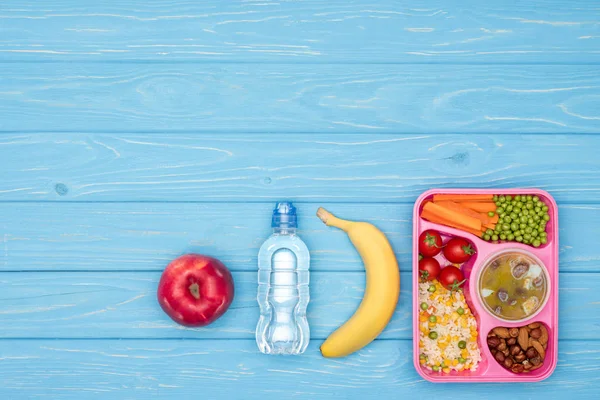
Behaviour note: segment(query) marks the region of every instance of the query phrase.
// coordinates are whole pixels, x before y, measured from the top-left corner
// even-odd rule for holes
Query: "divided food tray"
[[[416,370],[424,379],[434,382],[530,382],[540,381],[548,377],[553,373],[557,362],[558,327],[558,215],[556,202],[547,192],[537,189],[527,189],[493,189],[489,190],[459,189],[432,189],[422,194],[415,203],[413,215],[413,357]],[[466,301],[477,322],[477,342],[482,357],[475,371],[467,371],[435,372],[420,364],[419,295],[419,235],[429,228],[441,233],[444,244],[452,237],[464,238],[471,242],[476,252],[461,268],[466,280],[462,289]],[[421,211],[426,201],[431,199],[434,194],[464,194],[525,195],[538,196],[541,202],[548,206],[549,220],[546,226],[547,243],[537,248],[523,243],[502,241],[490,242],[465,231],[430,222],[420,217]],[[487,310],[478,293],[478,275],[488,260],[497,253],[508,250],[521,250],[532,254],[546,267],[547,287],[548,294],[547,301],[536,313],[524,320],[516,322],[503,320]],[[547,328],[548,338],[546,353],[541,367],[528,373],[515,373],[503,367],[494,357],[487,343],[488,334],[496,327],[521,327],[535,322],[541,323]],[[443,269],[448,263],[440,252],[436,257]]]

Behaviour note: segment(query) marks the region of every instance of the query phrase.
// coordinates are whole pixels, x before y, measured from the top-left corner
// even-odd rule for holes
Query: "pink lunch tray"
[[[557,364],[558,334],[558,218],[556,201],[547,192],[536,189],[496,189],[490,190],[460,189],[432,189],[422,194],[415,203],[413,216],[413,359],[416,370],[425,379],[432,382],[532,382],[544,380],[552,374]],[[466,300],[477,321],[478,329],[478,343],[482,359],[475,371],[466,371],[445,373],[432,371],[419,364],[419,317],[418,286],[419,281],[418,262],[418,236],[426,229],[433,229],[440,232],[445,243],[451,237],[461,237],[471,241],[476,249],[476,254],[461,267],[467,281],[463,289]],[[486,241],[466,232],[430,222],[419,217],[424,200],[431,198],[435,194],[483,194],[512,195],[523,194],[537,195],[549,208],[550,219],[546,226],[548,242],[537,248],[517,242],[504,242],[494,243]],[[500,320],[488,312],[478,297],[476,277],[488,258],[494,254],[507,249],[524,250],[536,256],[546,267],[549,279],[548,291],[550,291],[548,300],[538,314],[524,321],[518,322],[508,322]],[[542,367],[530,373],[515,374],[501,366],[494,358],[487,345],[487,335],[494,327],[519,327],[533,322],[540,322],[546,325],[549,336],[545,359]],[[448,264],[441,253],[437,257],[442,268]]]

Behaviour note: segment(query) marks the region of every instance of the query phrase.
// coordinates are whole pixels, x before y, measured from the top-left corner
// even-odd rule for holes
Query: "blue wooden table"
[[[105,399],[206,399],[445,398],[452,392],[466,399],[563,397],[596,398],[600,395],[600,197],[600,7],[596,0],[478,1],[269,1],[150,1],[2,0],[0,12],[0,399]],[[411,343],[411,207],[418,194],[431,187],[538,187],[549,191],[560,204],[560,326],[558,367],[552,377],[540,384],[433,385],[422,380],[413,369]],[[253,335],[259,311],[255,300],[258,247],[270,233],[269,220],[274,201],[292,199],[299,208],[301,233],[311,251],[311,345],[304,356],[271,357],[258,354]],[[343,217],[373,221],[389,236],[401,266],[402,291],[395,317],[379,339],[350,358],[330,360],[320,357],[319,344],[356,309],[363,293],[364,275],[359,257],[343,233],[324,227],[314,214],[320,204]],[[173,323],[159,308],[154,293],[162,270],[171,259],[189,251],[220,257],[234,273],[237,294],[229,313],[206,329],[185,329]]]

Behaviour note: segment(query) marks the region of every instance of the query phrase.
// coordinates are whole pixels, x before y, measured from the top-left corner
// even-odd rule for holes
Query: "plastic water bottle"
[[[282,202],[277,204],[273,212],[272,221],[273,234],[261,246],[258,257],[258,294],[257,298],[260,308],[260,317],[256,330],[256,341],[261,352],[267,354],[301,354],[306,350],[310,338],[309,327],[306,315],[306,311],[309,300],[309,271],[310,255],[305,243],[296,235],[297,223],[296,209],[290,202]]]

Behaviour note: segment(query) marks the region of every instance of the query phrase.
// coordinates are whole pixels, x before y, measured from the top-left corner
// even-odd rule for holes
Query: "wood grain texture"
[[[227,131],[247,132],[394,133],[528,133],[547,133],[600,132],[599,96],[600,76],[596,65],[471,65],[361,65],[227,64],[51,63],[3,63],[0,69],[0,131],[150,131],[159,132],[179,130],[213,133]]]
[[[204,399],[238,399],[293,398],[305,399],[354,398],[398,398],[404,394],[419,398],[448,398],[449,389],[460,394],[461,399],[480,399],[483,392],[486,399],[527,398],[564,398],[576,391],[578,399],[597,399],[597,369],[600,353],[600,342],[561,341],[559,345],[558,366],[553,376],[540,384],[457,384],[452,386],[428,383],[419,377],[412,366],[412,341],[376,341],[370,347],[344,359],[323,359],[319,352],[317,343],[312,343],[304,355],[296,357],[275,357],[258,354],[254,341],[152,341],[26,341],[0,341],[0,352],[3,358],[0,364],[0,396],[10,398],[117,399],[148,398],[159,399],[192,398],[201,393]]]
[[[593,1],[574,0],[567,3],[554,0],[540,0],[524,3],[511,0],[486,3],[474,0],[455,2],[438,0],[422,1],[417,4],[388,1],[329,2],[325,0],[285,2],[264,0],[250,1],[106,1],[90,4],[77,1],[32,1],[4,0],[0,12],[0,19],[3,32],[0,42],[0,56],[12,60],[198,60],[248,62],[266,61],[311,62],[590,62],[599,60],[598,43],[598,22],[600,13]]]
[[[0,135],[0,200],[124,201],[273,201],[284,198],[300,201],[327,202],[413,202],[420,193],[432,187],[536,187],[548,190],[559,201],[596,202],[600,189],[600,136],[588,135],[433,135],[349,135],[345,136],[288,134],[284,135],[267,135],[229,134],[206,136],[186,134],[107,134],[47,133],[45,134]]]
[[[255,271],[257,267],[257,256],[260,246],[271,233],[270,220],[274,203],[231,204],[205,203],[200,204],[190,203],[164,204],[158,203],[72,203],[58,204],[36,203],[0,203],[0,213],[2,217],[0,243],[0,271],[153,271],[160,271],[174,258],[184,253],[193,252],[211,255],[220,259],[233,271]],[[560,250],[560,270],[572,272],[597,272],[598,256],[596,248],[589,245],[589,237],[600,237],[600,208],[596,205],[573,205],[559,206]],[[315,215],[320,204],[298,203],[300,234],[311,251],[311,271],[363,271],[362,261],[344,233],[334,228],[327,228]],[[342,217],[373,222],[385,233],[392,245],[402,271],[410,273],[412,261],[412,204],[353,204],[331,203],[326,208]]]
[[[161,310],[155,298],[160,272],[75,273],[71,272],[48,273],[0,273],[0,338],[30,338],[35,339],[76,338],[201,339],[254,339],[259,313],[256,297],[256,272],[234,272],[236,291],[234,302],[228,312],[216,322],[205,328],[185,328],[171,321]],[[331,272],[312,272],[311,277],[308,316],[312,341],[321,342],[352,315],[362,299],[365,285],[364,273],[354,272],[337,273]],[[560,273],[559,338],[573,340],[597,340],[597,327],[600,323],[600,274]],[[412,339],[412,302],[411,273],[401,273],[401,293],[398,306],[392,320],[379,339]]]

